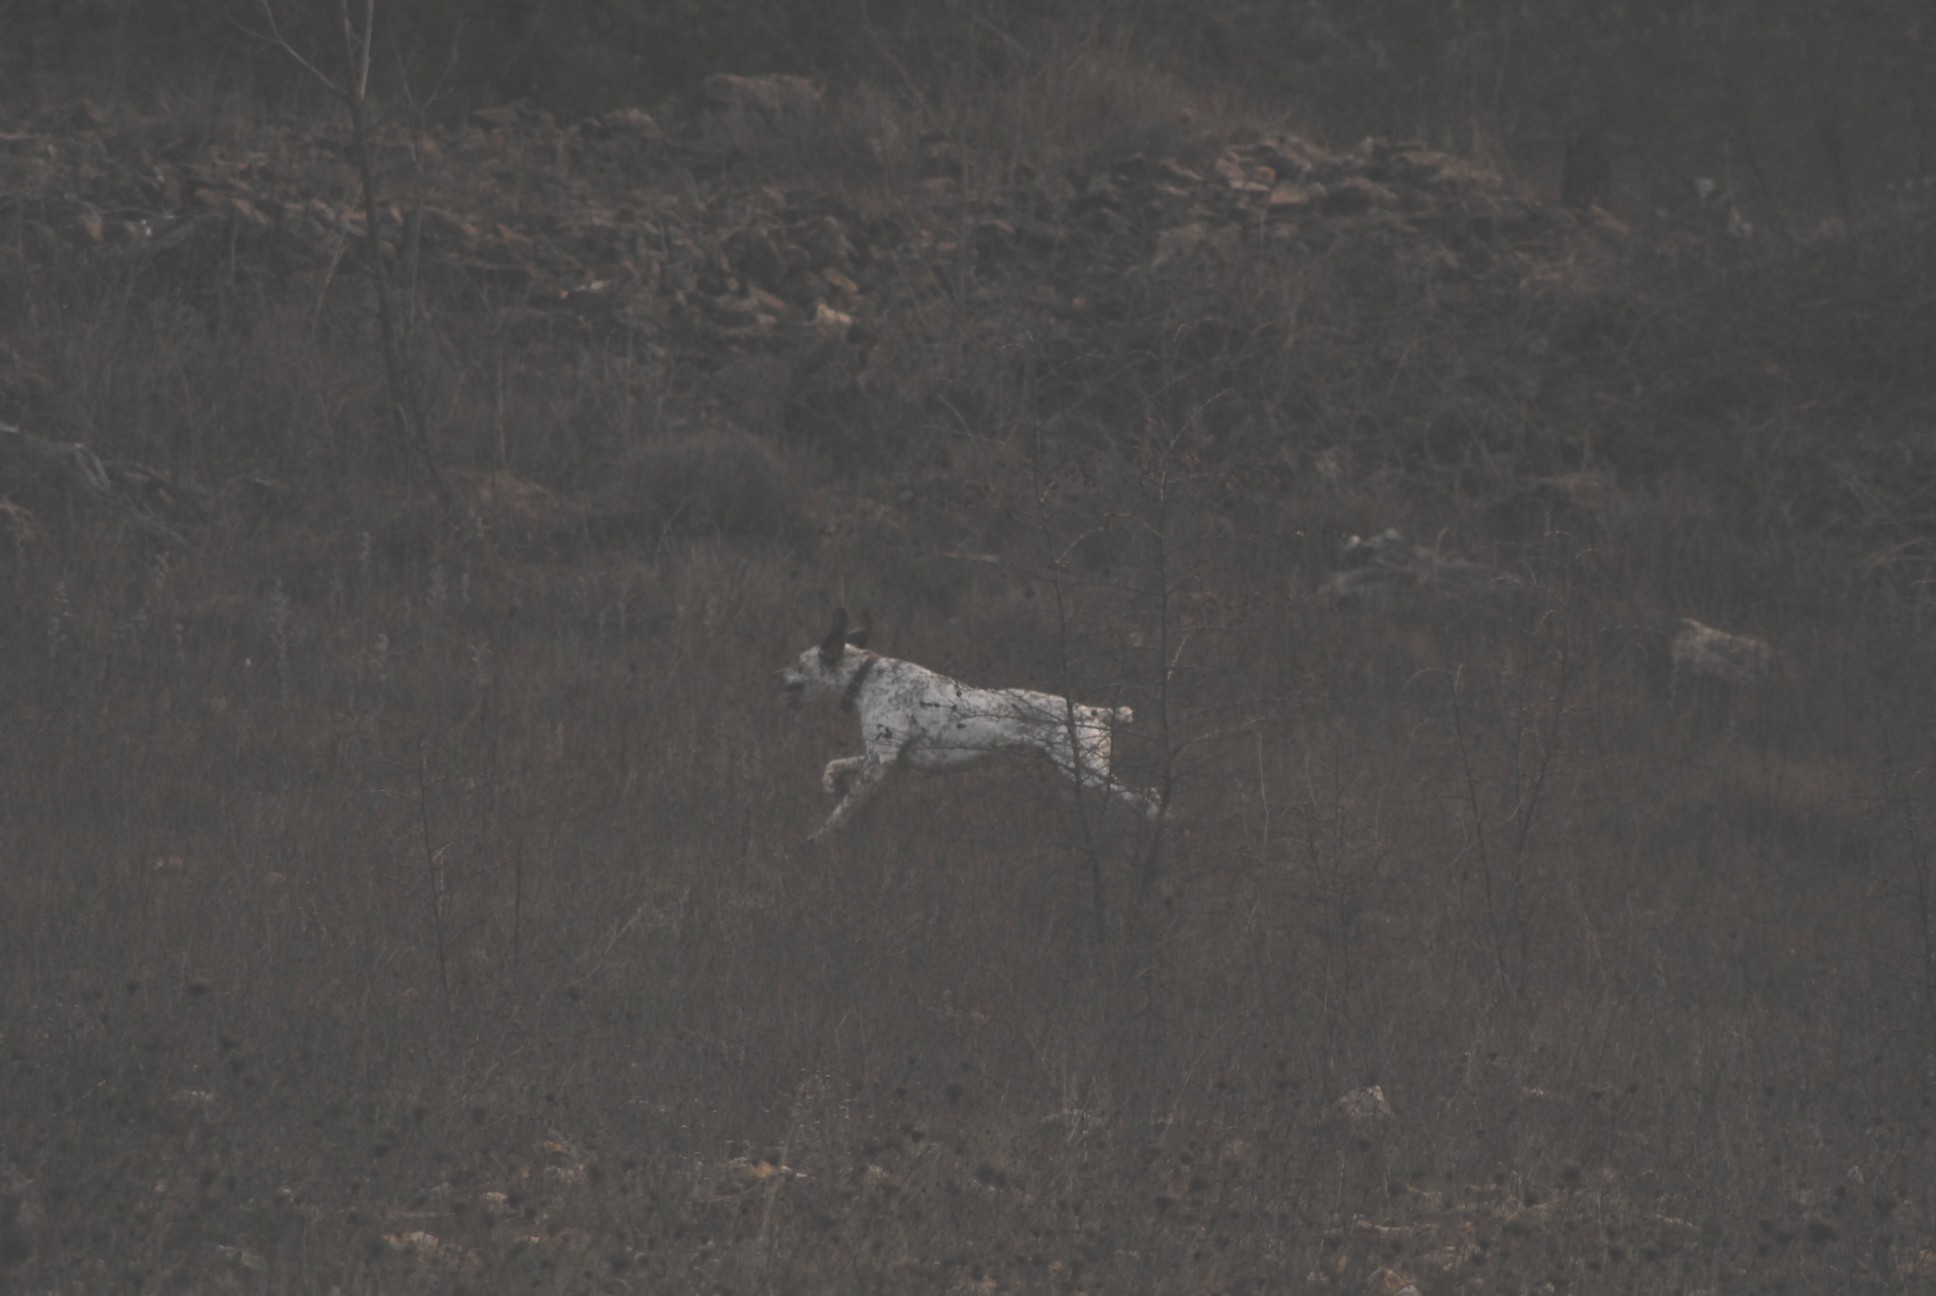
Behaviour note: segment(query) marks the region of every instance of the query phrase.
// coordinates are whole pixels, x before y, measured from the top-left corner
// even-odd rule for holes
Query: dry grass
[[[342,553],[308,576],[251,558],[255,590],[218,600],[242,554],[203,554],[164,569],[118,554],[13,568],[7,751],[6,1142],[30,1286],[75,1291],[133,1272],[142,1287],[394,1285],[573,1290],[590,1279],[737,1289],[1207,1287],[1370,1281],[1383,1267],[1452,1290],[1495,1272],[1585,1290],[1660,1290],[1799,1274],[1879,1290],[1928,1233],[1918,1060],[1929,1038],[1915,918],[1899,901],[1927,881],[1918,793],[1879,778],[1878,752],[1917,740],[1903,715],[1747,737],[1681,725],[1662,690],[1594,652],[1591,613],[1358,622],[1288,600],[1201,625],[1173,693],[1177,815],[1150,871],[1129,827],[1099,819],[1106,938],[1098,943],[1080,818],[1056,784],[1025,770],[895,784],[854,835],[819,853],[798,844],[821,813],[818,765],[852,741],[845,717],[788,714],[766,686],[837,591],[794,582],[787,557],[716,538],[528,574],[478,551],[394,564]],[[956,627],[992,613],[972,602],[950,617],[896,616],[886,646],[968,675],[1054,684],[1053,621],[1034,614],[1035,641],[963,644]],[[1154,677],[1147,654],[1080,633],[1068,658],[1084,688],[1140,707],[1129,758],[1151,768]],[[1078,631],[1147,619],[1112,583],[1068,589]],[[1395,1115],[1359,1126],[1334,1104],[1376,1080]]]
[[[1516,375],[1515,326],[1579,323],[1570,400],[1632,389],[1633,337],[1602,346],[1566,304],[1468,320],[1372,247],[1344,247],[1306,275],[1287,259],[1139,288],[1148,311],[1018,342],[1026,284],[920,298],[861,398],[853,442],[784,444],[791,369],[755,365],[716,382],[578,339],[429,319],[420,355],[461,504],[439,517],[408,497],[351,290],[207,311],[187,290],[4,263],[34,333],[16,343],[60,393],[48,419],[95,443],[216,479],[266,469],[301,488],[267,515],[225,504],[197,547],[168,555],[49,508],[2,550],[0,833],[0,1263],[22,1291],[1043,1291],[1910,1290],[1934,1264],[1928,1060],[1936,1032],[1926,649],[1891,579],[1847,574],[1876,534],[1795,523],[1768,545],[1781,473],[1723,475],[1704,451],[1655,474],[1628,460],[1615,505],[1494,555],[1539,581],[1541,597],[1342,616],[1308,597],[1342,533],[1388,526],[1466,550],[1521,480],[1581,462]],[[1156,841],[1026,767],[891,784],[848,837],[810,852],[822,763],[853,745],[850,717],[786,711],[769,682],[838,602],[875,608],[881,647],[979,683],[1033,684],[1136,707],[1123,752],[1134,782],[1171,782],[1173,815]],[[1798,668],[1767,690],[1678,707],[1663,670],[1668,614],[1692,609],[1777,641]],[[1018,84],[1013,123],[1123,102],[1122,69]],[[1714,415],[1717,446],[1805,421],[1780,403]],[[1280,411],[1274,426],[1195,415],[1224,388]],[[1593,309],[1612,319],[1652,301],[1623,279]],[[771,439],[699,427],[727,401]],[[1376,1083],[1391,1113],[1354,1118],[1339,1101]],[[1295,306],[1295,346],[1262,326]],[[1667,318],[1645,347],[1697,337]]]

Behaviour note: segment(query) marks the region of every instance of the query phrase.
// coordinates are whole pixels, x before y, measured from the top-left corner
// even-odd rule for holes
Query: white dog
[[[1111,723],[1132,721],[1132,709],[1085,706],[1058,696],[1022,689],[976,689],[907,661],[880,656],[864,648],[871,625],[868,617],[849,635],[845,608],[838,608],[826,639],[776,675],[776,683],[799,703],[809,698],[839,695],[843,710],[859,712],[864,754],[830,761],[822,778],[827,793],[843,798],[814,837],[820,838],[840,827],[898,764],[929,771],[962,765],[1005,751],[1040,751],[1081,787],[1100,791],[1150,820],[1161,812],[1158,795],[1121,786],[1111,775]]]

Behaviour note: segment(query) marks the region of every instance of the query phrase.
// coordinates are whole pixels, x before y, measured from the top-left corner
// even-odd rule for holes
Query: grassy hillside
[[[1930,1152],[1936,973],[1927,606],[1936,311],[1929,207],[1912,194],[1809,236],[1738,238],[1691,209],[1646,225],[1561,210],[1494,164],[1389,139],[1338,149],[1093,43],[977,93],[857,80],[802,117],[487,112],[450,126],[386,110],[373,139],[378,232],[398,337],[386,372],[354,142],[333,117],[37,109],[0,122],[0,591],[0,788],[0,1266],[12,1291],[180,1291],[1914,1291],[1936,1277],[1936,1159]],[[1160,825],[1131,823],[1026,764],[891,783],[848,835],[814,847],[823,763],[858,746],[849,716],[787,710],[770,674],[818,638],[835,603],[875,611],[877,647],[977,683],[1023,684],[1137,709],[1118,741],[1130,780],[1170,790]],[[1326,591],[1343,539],[1389,528],[1485,572],[1363,608]],[[1669,668],[1679,617],[1767,640],[1779,663],[1738,683]]]

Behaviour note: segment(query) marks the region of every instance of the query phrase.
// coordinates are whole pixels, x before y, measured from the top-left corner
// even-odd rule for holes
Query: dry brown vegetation
[[[531,111],[379,131],[380,181],[416,393],[451,505],[393,437],[343,130],[316,116],[264,124],[60,111],[0,121],[0,422],[158,473],[120,512],[18,457],[0,458],[0,883],[0,1287],[25,1292],[433,1291],[1912,1292],[1936,1280],[1936,928],[1927,611],[1934,268],[1927,206],[1890,207],[1822,238],[1751,251],[1559,211],[1491,166],[1392,141],[1330,151],[1089,43],[986,95],[870,83],[761,136],[619,115],[563,127]],[[1121,760],[1171,796],[1160,828],[1127,823],[1029,766],[890,784],[849,835],[812,850],[822,763],[854,748],[850,717],[786,710],[769,674],[816,638],[833,603],[874,609],[878,647],[975,682],[1027,684],[1136,707]],[[1388,527],[1512,577],[1352,611],[1316,597],[1344,536]],[[1769,641],[1784,671],[1670,687],[1668,643],[1682,615]]]

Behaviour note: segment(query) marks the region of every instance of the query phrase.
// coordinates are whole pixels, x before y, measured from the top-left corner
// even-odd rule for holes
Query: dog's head
[[[839,691],[845,687],[848,675],[844,662],[848,645],[858,649],[864,648],[871,630],[871,614],[863,612],[859,624],[849,631],[846,608],[842,607],[834,610],[832,627],[820,643],[802,653],[794,663],[776,674],[776,685],[792,696],[796,706],[809,698]]]

